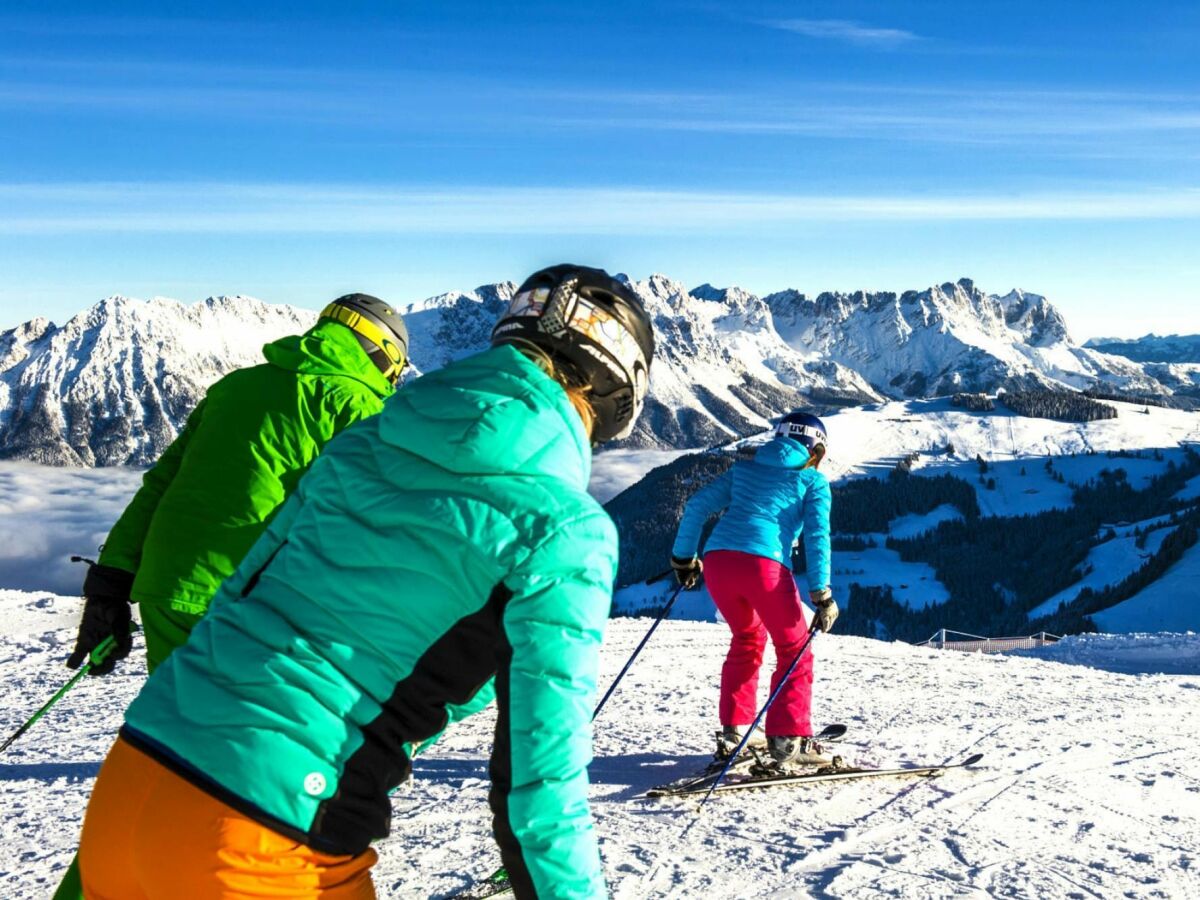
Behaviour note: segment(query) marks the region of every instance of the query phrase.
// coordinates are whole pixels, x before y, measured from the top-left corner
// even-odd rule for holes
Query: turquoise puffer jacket
[[[830,521],[831,493],[827,478],[815,468],[804,469],[810,457],[806,447],[791,438],[778,436],[760,447],[753,460],[741,460],[690,499],[682,516],[672,554],[685,560],[696,556],[703,526],[714,514],[726,510],[706,543],[705,551],[733,550],[772,559],[790,568],[792,547],[803,534],[809,589],[815,592],[831,585]]]
[[[452,364],[405,386],[386,403],[382,413],[348,429],[330,443],[231,579],[227,580],[189,641],[153,675],[128,712],[122,736],[182,775],[264,824],[326,852],[357,853],[389,831],[388,792],[410,771],[405,746],[425,740],[489,697],[493,675],[499,714],[491,765],[494,831],[518,897],[600,897],[606,891],[586,797],[598,653],[616,571],[617,533],[605,511],[586,493],[591,455],[589,441],[562,388],[511,347],[499,347]]]

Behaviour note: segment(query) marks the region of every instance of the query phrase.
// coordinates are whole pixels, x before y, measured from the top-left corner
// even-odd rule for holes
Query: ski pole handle
[[[87,664],[83,668],[88,670],[103,663],[115,648],[116,644],[114,635],[109,635],[90,651]],[[136,629],[131,623],[131,632]]]

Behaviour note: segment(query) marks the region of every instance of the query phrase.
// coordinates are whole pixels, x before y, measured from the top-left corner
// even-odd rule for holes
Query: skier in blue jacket
[[[775,436],[758,450],[753,460],[742,460],[692,497],[684,510],[670,560],[681,585],[694,588],[702,572],[711,596],[734,634],[722,670],[719,710],[722,731],[718,736],[718,757],[728,756],[756,716],[758,678],[768,634],[777,655],[771,687],[774,691],[807,636],[808,624],[791,566],[793,545],[803,536],[810,601],[814,607],[817,627],[828,633],[838,614],[831,590],[830,512],[831,494],[827,478],[818,469],[827,448],[827,429],[818,417],[798,410],[785,416],[776,427]],[[820,761],[820,749],[811,739],[812,654],[806,651],[768,712],[765,727],[771,757],[780,765]],[[711,534],[701,563],[697,550],[704,524],[723,510],[723,515]]]

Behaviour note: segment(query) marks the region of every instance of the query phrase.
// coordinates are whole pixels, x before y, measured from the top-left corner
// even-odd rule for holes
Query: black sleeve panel
[[[512,781],[512,746],[510,726],[510,671],[513,652],[505,638],[497,650],[497,673],[495,679],[496,700],[498,711],[493,750],[490,763],[491,788],[489,794],[489,804],[493,813],[493,832],[515,896],[519,900],[536,900],[536,892],[531,875],[523,857],[522,847],[511,826],[508,814],[508,799]]]
[[[495,588],[482,608],[458,621],[422,654],[409,676],[397,683],[393,692],[375,719],[361,727],[363,743],[346,762],[336,794],[321,803],[310,833],[344,848],[341,852],[361,852],[371,841],[388,835],[390,828],[391,808],[388,792],[406,778],[412,766],[403,745],[423,741],[441,732],[448,723],[447,704],[465,705],[492,677],[496,663],[495,647],[503,638],[502,617],[511,593],[501,585]]]

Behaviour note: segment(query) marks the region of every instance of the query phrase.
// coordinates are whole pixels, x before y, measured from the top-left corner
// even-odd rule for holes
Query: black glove
[[[701,560],[695,557],[686,559],[671,556],[671,565],[678,583],[686,590],[693,589],[700,584],[703,566]]]
[[[820,591],[810,593],[809,597],[815,611],[815,623],[822,632],[827,633],[831,630],[838,616],[838,607],[832,596],[832,592],[828,587]]]
[[[127,657],[132,648],[130,592],[134,578],[133,574],[114,567],[96,564],[90,566],[83,587],[85,605],[74,650],[66,662],[70,668],[79,668],[98,645],[111,635],[115,640],[115,646],[104,661],[90,669],[89,675],[104,675],[113,671],[116,662]]]

